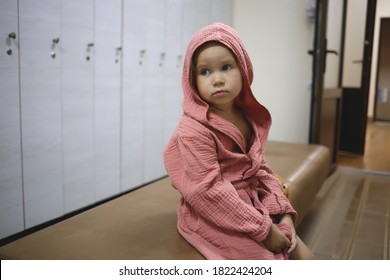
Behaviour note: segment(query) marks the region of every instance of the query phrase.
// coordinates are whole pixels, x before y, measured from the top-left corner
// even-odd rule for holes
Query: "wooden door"
[[[357,1],[347,1],[346,27],[344,31],[346,35],[345,39],[342,87],[343,85],[342,108],[340,131],[340,150],[346,152],[360,155],[364,154],[365,139],[367,120],[367,113],[372,50],[373,38],[376,4],[376,0],[361,0]]]
[[[390,121],[390,98],[389,94],[390,86],[390,35],[390,18],[382,18],[380,24],[379,52],[378,53],[378,68],[377,73],[376,92],[374,118],[377,121]]]
[[[0,7],[0,86],[0,173],[0,239],[17,232],[23,230],[24,226],[22,173],[21,152],[20,106],[19,89],[19,43],[17,2],[9,0],[0,0]]]

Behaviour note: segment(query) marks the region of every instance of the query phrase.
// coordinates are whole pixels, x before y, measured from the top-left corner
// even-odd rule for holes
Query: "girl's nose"
[[[219,86],[224,85],[224,81],[223,76],[222,74],[217,72],[217,73],[214,74],[213,81],[213,85],[215,86]]]

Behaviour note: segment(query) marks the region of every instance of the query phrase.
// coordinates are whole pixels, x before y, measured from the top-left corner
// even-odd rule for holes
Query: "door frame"
[[[326,59],[326,43],[327,21],[328,0],[316,0],[315,29],[313,45],[313,49],[308,52],[313,56],[312,75],[311,105],[309,131],[309,143],[313,143],[318,144],[320,140],[320,135],[321,109],[324,85],[324,75]]]

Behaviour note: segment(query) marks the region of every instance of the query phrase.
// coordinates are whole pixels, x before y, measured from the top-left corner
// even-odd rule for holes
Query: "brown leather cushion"
[[[201,255],[179,235],[176,229],[176,209],[180,196],[170,185],[170,179],[166,178],[101,205],[6,245],[0,248],[0,259],[134,259],[204,259]],[[307,210],[326,175],[329,164],[329,156],[326,148],[318,146],[272,142],[268,142],[266,149],[266,159],[273,170],[285,179],[289,187],[290,198],[300,215],[300,219]]]
[[[288,197],[299,216],[296,225],[299,225],[302,219],[307,212],[314,198],[328,174],[330,162],[330,152],[326,147],[318,145],[310,145],[293,143],[289,143],[273,141],[269,141],[265,149],[265,154],[266,160],[271,168],[281,179],[288,188]]]

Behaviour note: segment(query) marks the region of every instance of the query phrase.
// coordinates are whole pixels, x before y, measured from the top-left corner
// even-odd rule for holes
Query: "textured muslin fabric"
[[[273,254],[262,243],[268,234],[272,223],[276,223],[280,215],[290,213],[295,220],[297,214],[283,193],[280,183],[267,165],[264,156],[264,149],[271,123],[271,118],[267,109],[256,100],[250,87],[253,80],[252,64],[241,40],[235,30],[223,23],[216,23],[205,27],[194,34],[188,46],[183,66],[182,87],[184,96],[183,101],[183,115],[164,152],[164,162],[173,187],[179,191],[182,197],[177,210],[178,220],[177,224],[178,230],[183,237],[208,259],[288,259],[287,253]],[[236,126],[208,110],[210,106],[202,100],[190,83],[191,63],[194,53],[198,47],[209,41],[216,41],[228,47],[234,54],[243,79],[242,89],[234,104],[241,109],[252,126],[253,132],[251,140],[248,144]],[[279,228],[291,239],[291,230],[287,224],[278,224]]]

